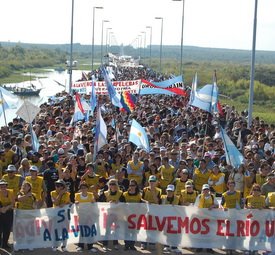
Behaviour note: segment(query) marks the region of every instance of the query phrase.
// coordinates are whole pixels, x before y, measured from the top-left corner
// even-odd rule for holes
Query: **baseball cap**
[[[175,190],[175,186],[171,184],[167,186],[166,191],[174,191]]]
[[[204,157],[211,157],[211,154],[207,152],[205,152]]]
[[[166,151],[168,150],[164,147],[160,147],[160,151]]]
[[[30,171],[34,171],[38,172],[38,167],[34,165],[33,165],[30,167]]]
[[[0,180],[0,185],[8,185],[8,183],[4,180]]]
[[[191,156],[187,156],[186,159],[186,161],[191,160],[193,161],[193,158]]]
[[[156,176],[152,175],[149,177],[149,182],[156,182],[157,180]]]
[[[210,186],[207,184],[203,184],[202,189],[202,190],[209,189],[210,189]]]
[[[182,169],[181,173],[182,172],[184,174],[189,174],[188,170],[186,169]]]
[[[186,182],[185,184],[185,188],[192,187],[193,187],[192,183],[190,182]]]
[[[64,154],[64,149],[60,148],[58,150],[58,154],[60,155]]]
[[[8,165],[7,170],[6,168],[6,172],[16,172],[16,167],[13,165]]]
[[[59,178],[56,182],[55,180],[55,184],[63,184],[61,185],[66,186],[66,184],[64,180],[60,179]]]

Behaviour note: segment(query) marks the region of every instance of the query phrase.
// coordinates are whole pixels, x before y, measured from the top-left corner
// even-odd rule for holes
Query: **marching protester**
[[[68,191],[68,189],[64,180],[58,179],[58,180],[54,182],[55,186],[55,188],[52,192],[51,190],[50,194],[52,202],[54,208],[58,207],[61,208],[71,203],[70,198],[70,194]],[[64,253],[65,252],[68,250],[66,246],[67,246],[67,239],[66,239],[61,242],[61,249]],[[57,248],[58,242],[54,241],[53,244],[52,250],[57,252]],[[66,222],[63,223],[66,224]]]
[[[156,186],[158,185],[157,181],[157,177],[155,175],[151,175],[148,180],[149,184],[149,186],[143,188],[142,195],[142,201],[149,204],[160,204],[161,202],[161,198],[162,190]],[[141,245],[141,249],[143,250],[147,249],[147,244],[146,242],[142,242]],[[154,245],[153,243],[149,243],[150,246],[151,244],[151,249],[154,249]]]
[[[129,182],[129,186],[128,190],[123,193],[123,197],[124,197],[126,203],[140,203],[141,201],[141,195],[138,184],[135,179],[131,179]],[[124,241],[125,245],[124,250],[137,250],[135,246],[135,241],[126,240]]]
[[[0,228],[0,240],[1,248],[10,250],[11,248],[8,243],[10,235],[12,229],[13,217],[13,210],[15,203],[14,195],[14,191],[10,189],[8,189],[8,183],[4,180],[0,180],[0,223],[1,221]]]
[[[14,192],[14,196],[16,196],[19,191],[20,188],[24,180],[24,177],[23,177],[18,174],[17,175],[17,170],[15,166],[13,165],[8,165],[6,172],[8,174],[3,175],[2,179],[6,181],[8,185],[8,188],[12,190]]]
[[[21,188],[15,199],[16,203],[15,207],[19,209],[27,210],[36,209],[37,207],[36,203],[36,199],[35,195],[32,191],[32,186],[30,182],[24,181],[22,184]]]
[[[89,185],[85,182],[84,181],[80,183],[79,188],[79,192],[75,194],[75,202],[76,204],[87,203],[94,203],[95,201],[95,199],[93,193],[88,191],[89,187]],[[87,249],[92,252],[97,252],[97,249],[93,247],[93,243],[88,243],[87,245]],[[78,242],[76,250],[79,251],[83,251],[84,247],[84,243]],[[80,214],[80,216],[80,222],[82,219]]]
[[[124,199],[123,193],[119,188],[118,182],[117,179],[111,179],[110,181],[109,179],[108,185],[109,189],[108,190],[103,192],[99,198],[98,201],[101,202],[116,203],[121,202],[125,202],[125,197]],[[107,245],[108,247],[108,241],[103,240],[103,250],[106,251],[108,250]],[[113,240],[113,245],[115,250],[118,250],[119,248],[118,244],[118,240]],[[107,230],[109,233],[111,230],[111,224],[114,222],[109,222]]]
[[[235,189],[235,182],[234,180],[230,180],[227,182],[227,186],[228,190],[222,194],[221,206],[224,210],[233,209],[241,209],[242,203],[241,196],[241,192]]]
[[[52,191],[55,190],[55,182],[59,179],[59,175],[58,171],[55,166],[54,162],[51,160],[50,159],[47,163],[48,169],[45,170],[43,174],[43,179],[45,182],[47,192],[46,197],[46,203],[47,207],[52,207],[53,205],[51,194]]]
[[[191,181],[187,181],[185,184],[185,189],[181,190],[181,195],[180,197],[181,205],[187,206],[191,205],[195,205],[194,204],[198,195],[198,191],[194,190],[193,182]]]
[[[177,195],[175,195],[175,186],[171,184],[167,186],[166,191],[167,195],[161,195],[161,204],[166,205],[180,205],[180,197]],[[181,254],[180,250],[177,247],[173,246],[168,246],[166,245],[163,250],[163,251],[167,251],[166,252],[171,250],[173,252],[177,254]],[[169,238],[167,238],[168,240],[169,242]]]
[[[39,209],[44,205],[46,194],[46,186],[42,176],[38,176],[38,170],[37,166],[31,166],[30,169],[30,176],[26,176],[25,180],[32,185],[32,192],[35,196],[37,209]]]
[[[212,194],[211,194],[210,190],[210,186],[207,184],[203,184],[202,187],[202,193],[197,196],[194,206],[198,207],[199,208],[207,208],[210,210],[214,208],[218,208],[219,206],[219,204],[216,197]]]

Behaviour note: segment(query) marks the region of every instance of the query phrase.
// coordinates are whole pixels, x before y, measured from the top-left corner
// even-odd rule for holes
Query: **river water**
[[[41,91],[39,96],[25,97],[21,97],[17,96],[18,100],[18,108],[24,103],[24,100],[27,100],[34,104],[38,106],[43,103],[48,101],[48,98],[55,95],[57,93],[66,90],[63,86],[58,85],[59,82],[64,85],[68,84],[69,79],[69,75],[67,72],[67,70],[62,72],[58,72],[52,69],[43,70],[43,73],[32,73],[32,78],[38,78],[31,82],[38,88],[43,88]],[[7,123],[17,116],[16,113],[17,109],[9,109],[5,110]],[[72,70],[72,82],[76,81],[82,77],[82,71],[89,72],[88,70]],[[0,126],[5,126],[4,114],[2,114],[0,118]],[[17,84],[12,82],[11,84],[7,84],[8,86]],[[24,82],[20,83],[16,83],[19,84],[24,85]],[[30,75],[26,73],[25,75]]]

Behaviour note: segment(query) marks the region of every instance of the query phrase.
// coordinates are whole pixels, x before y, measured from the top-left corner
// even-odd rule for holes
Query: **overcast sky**
[[[181,36],[182,2],[175,2],[171,0],[74,0],[74,43],[92,44],[92,36],[93,6],[101,6],[105,9],[95,9],[95,35],[94,40],[96,45],[101,45],[102,20],[109,20],[109,23],[104,23],[104,45],[106,38],[106,28],[112,28],[113,36],[110,44],[115,44],[115,37],[118,44],[128,45],[135,41],[139,34],[144,46],[144,36],[146,31],[146,44],[149,44],[150,30],[145,26],[152,26],[152,44],[160,44],[161,20],[156,20],[155,17],[163,17],[163,45],[180,45]],[[252,37],[255,0],[185,0],[184,31],[183,44],[188,45],[217,48],[252,49]],[[6,41],[34,43],[70,43],[71,13],[71,0],[0,0],[0,41]],[[256,50],[275,50],[275,0],[258,0],[258,21]]]

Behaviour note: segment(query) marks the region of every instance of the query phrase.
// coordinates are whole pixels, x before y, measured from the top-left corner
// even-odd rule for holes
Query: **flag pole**
[[[209,112],[210,112],[211,115],[212,113],[212,102],[213,98],[214,84],[215,83],[217,82],[216,78],[217,78],[216,74],[216,70],[214,70],[213,81],[211,96],[210,107],[209,111],[207,114],[207,118],[205,131],[204,138],[203,149],[203,153],[204,155],[204,151],[206,136],[208,128]]]
[[[248,127],[251,128],[252,124],[252,114],[253,110],[254,94],[254,83],[255,65],[255,54],[256,42],[257,24],[257,14],[258,4],[258,0],[255,0],[254,18],[253,33],[252,52],[251,57],[251,61],[250,80],[249,101],[248,118]]]
[[[34,140],[33,131],[34,133],[32,123],[31,121],[29,124],[30,129],[30,133],[32,142],[32,147],[33,151],[35,151],[34,142]]]
[[[5,102],[4,99],[1,88],[0,91],[2,103],[3,117],[4,115],[5,126],[8,127],[6,117],[4,103]]]

